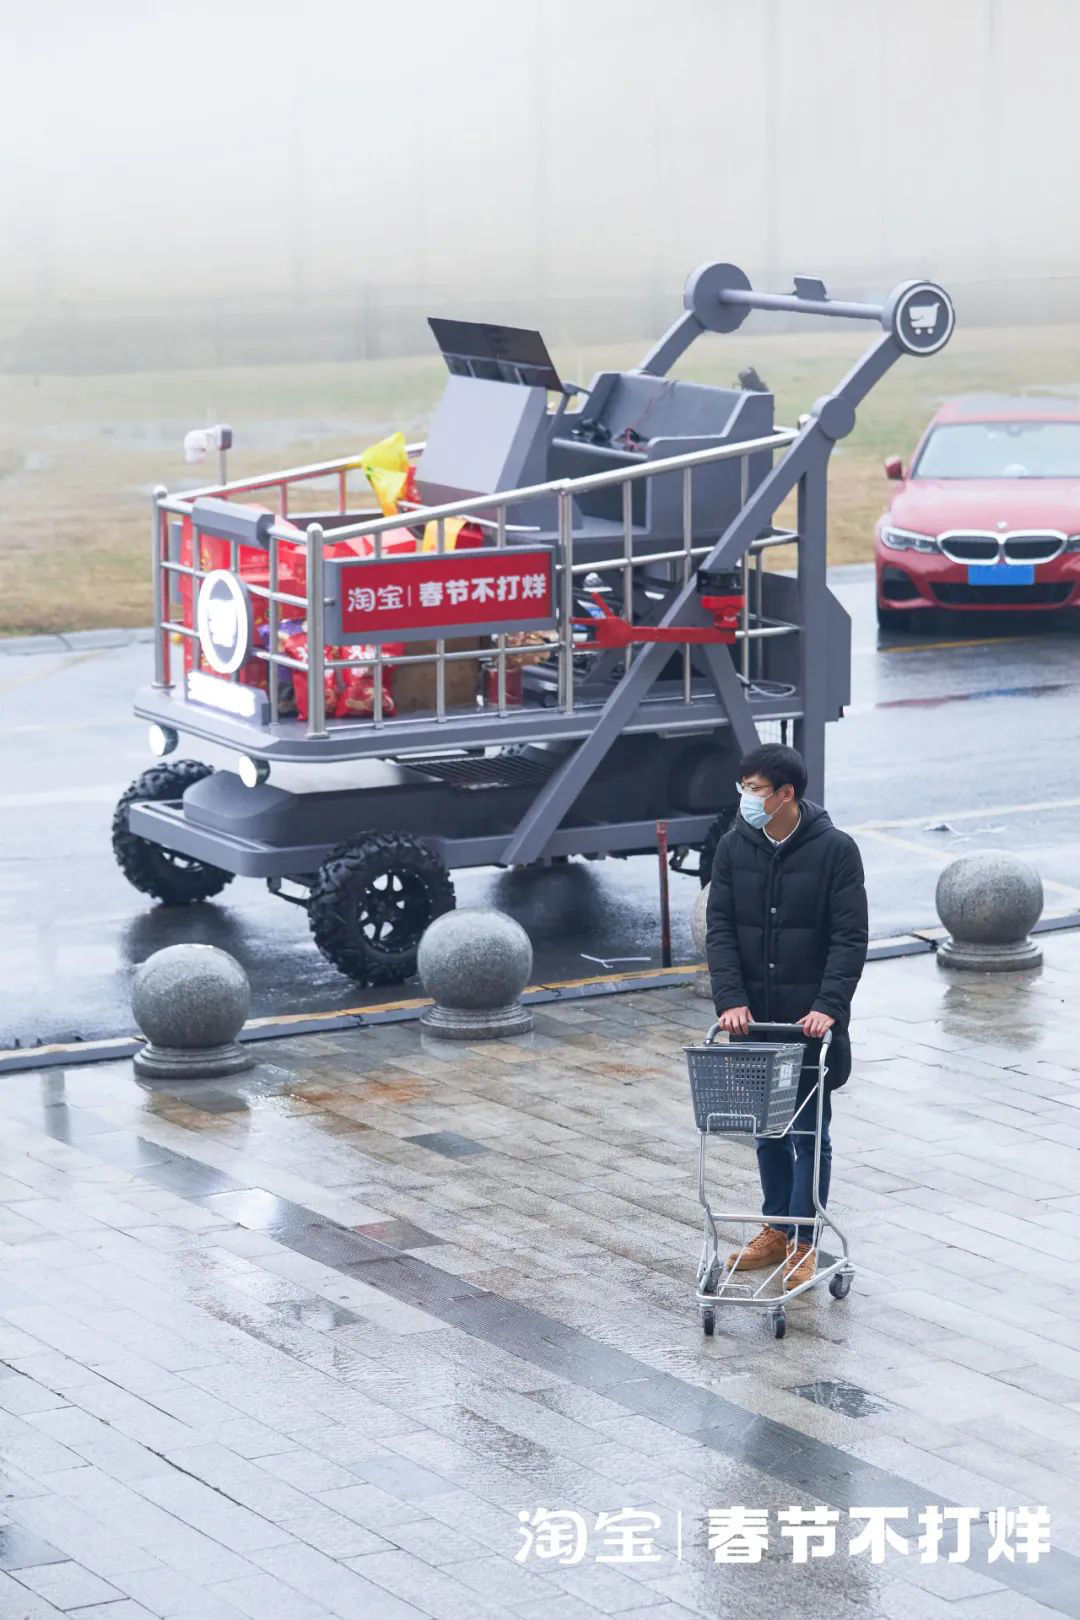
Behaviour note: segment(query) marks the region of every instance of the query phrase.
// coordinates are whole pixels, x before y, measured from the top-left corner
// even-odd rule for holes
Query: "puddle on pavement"
[[[790,1392],[818,1405],[846,1416],[860,1418],[893,1409],[894,1403],[852,1384],[841,1381],[823,1380],[791,1387]]]

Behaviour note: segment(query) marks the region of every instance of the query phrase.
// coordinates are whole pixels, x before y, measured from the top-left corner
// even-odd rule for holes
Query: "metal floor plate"
[[[489,756],[464,755],[456,756],[433,756],[429,758],[412,758],[402,761],[407,767],[462,791],[523,787],[538,787],[550,776],[554,763],[511,753]]]

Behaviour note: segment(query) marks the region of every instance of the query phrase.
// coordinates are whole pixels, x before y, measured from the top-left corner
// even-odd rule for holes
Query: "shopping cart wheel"
[[[776,1308],[771,1313],[771,1321],[774,1337],[781,1340],[786,1335],[786,1315],[783,1308]]]
[[[206,901],[221,892],[232,879],[233,874],[162,846],[131,832],[128,825],[128,810],[134,803],[180,801],[187,788],[213,774],[213,767],[197,761],[177,760],[155,766],[142,773],[118,800],[112,823],[112,845],[114,856],[123,874],[136,889],[151,896],[167,906],[180,906]]]
[[[320,952],[344,974],[359,983],[373,985],[399,983],[415,974],[417,946],[429,923],[455,906],[455,891],[444,863],[425,842],[405,832],[371,831],[331,851],[313,880],[308,907],[309,924]]]
[[[829,1291],[833,1298],[840,1299],[846,1298],[851,1288],[852,1274],[846,1271],[839,1271],[830,1278],[829,1285]]]
[[[707,1306],[701,1308],[701,1320],[703,1333],[707,1337],[713,1337],[715,1330],[715,1308]]]

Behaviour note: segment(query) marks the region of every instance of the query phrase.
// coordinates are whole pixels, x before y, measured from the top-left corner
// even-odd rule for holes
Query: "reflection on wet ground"
[[[1068,1014],[1080,934],[1048,936],[1043,971],[949,978],[927,957],[871,964],[856,999],[855,1074],[835,1101],[833,1211],[850,1237],[857,1275],[847,1300],[812,1294],[790,1305],[787,1338],[773,1341],[759,1312],[720,1309],[715,1339],[703,1339],[692,1292],[700,1235],[693,1123],[681,1044],[701,1033],[702,1004],[683,988],[539,1008],[533,1037],[448,1049],[407,1023],[266,1043],[258,1069],[230,1080],[152,1087],[119,1062],[10,1076],[0,1092],[0,1230],[7,1248],[0,1297],[0,1409],[8,1526],[0,1543],[0,1613],[44,1594],[42,1613],[137,1605],[148,1615],[441,1616],[467,1612],[475,1620],[603,1612],[836,1615],[853,1603],[872,1620],[950,1613],[1079,1616],[1080,1292],[1068,1262],[1080,1233],[1080,1066]],[[970,1555],[954,1562],[888,1550],[880,1564],[847,1548],[868,1504],[897,1508],[894,1530],[913,1539],[933,1503],[967,1505],[975,1518]],[[1051,1556],[990,1560],[987,1513],[1045,1502],[1052,1518]],[[582,1515],[586,1545],[579,1560],[522,1558],[522,1515],[546,1504]],[[750,1142],[723,1137],[710,1142],[709,1187],[717,1208],[751,1208],[758,1196]],[[767,1549],[759,1563],[718,1562],[707,1514],[736,1504],[763,1512]],[[836,1512],[837,1553],[797,1565],[777,1515],[795,1502]],[[599,1516],[628,1508],[647,1516],[651,1558],[604,1561]]]

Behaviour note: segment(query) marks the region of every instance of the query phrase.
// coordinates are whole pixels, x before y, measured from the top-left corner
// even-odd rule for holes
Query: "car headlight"
[[[1075,534],[1068,537],[1064,550],[1070,552],[1080,552],[1080,534]]]
[[[881,532],[882,543],[888,548],[896,550],[913,550],[921,552],[930,552],[938,549],[938,542],[935,537],[894,527],[882,527]]]

